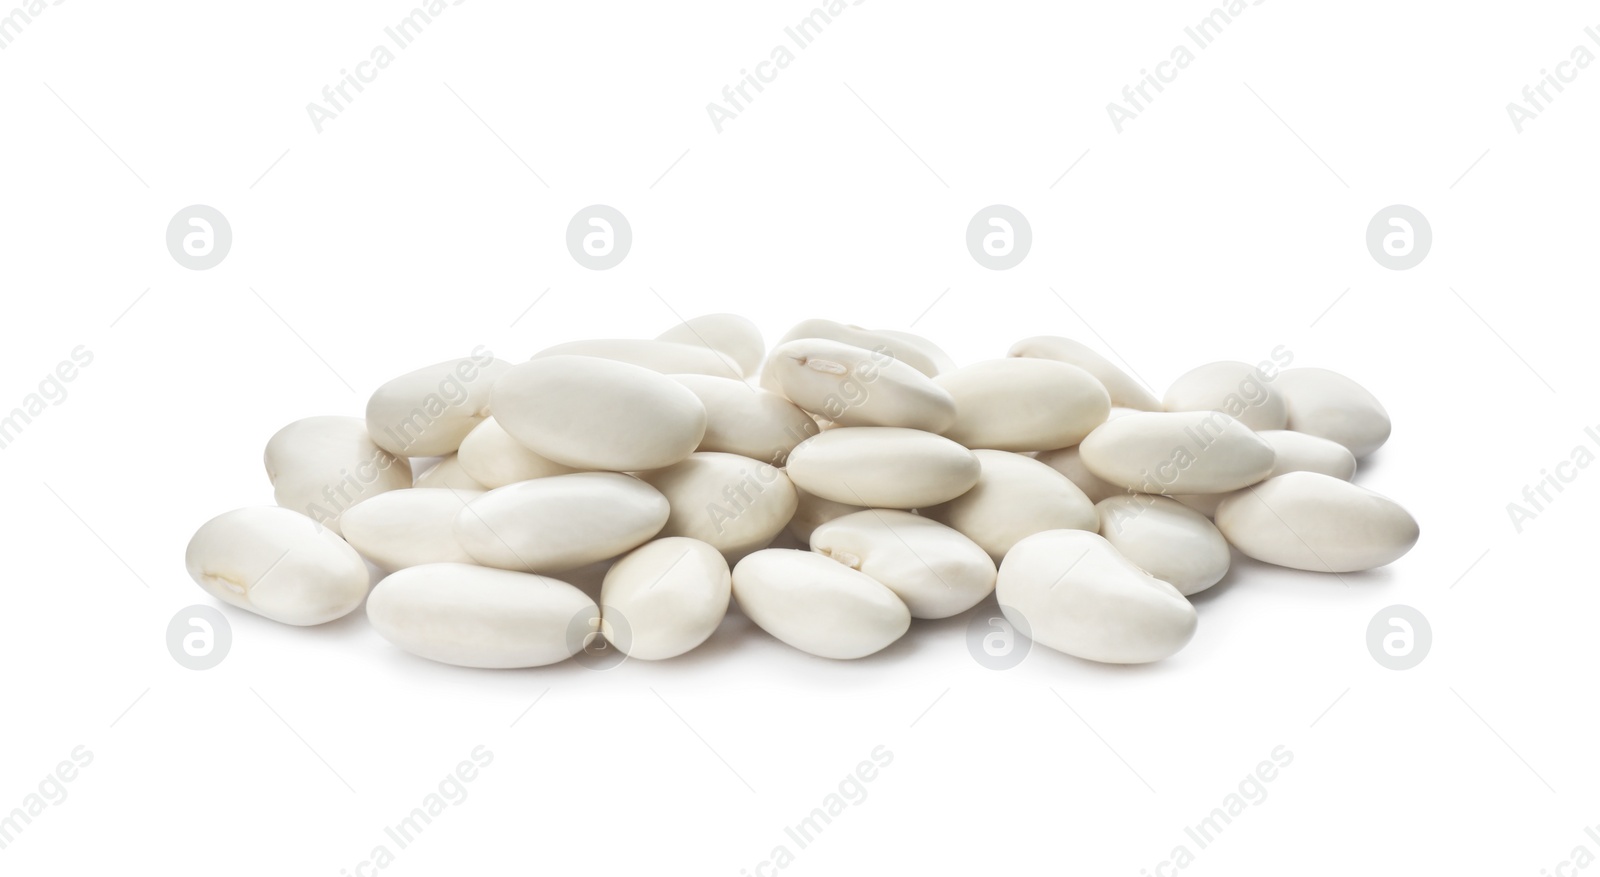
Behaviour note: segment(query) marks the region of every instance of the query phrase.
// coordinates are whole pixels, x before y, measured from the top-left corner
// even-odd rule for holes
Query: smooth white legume
[[[732,571],[732,591],[743,612],[762,629],[795,648],[824,658],[853,659],[876,653],[900,638],[909,628],[911,616],[907,606],[890,589],[873,578],[815,552],[784,549],[765,549],[746,556]]]
[[[634,477],[610,472],[591,472],[547,477],[494,489],[470,501],[458,512],[453,529],[463,548],[482,565],[527,572],[558,573],[624,553],[656,536],[669,517],[668,501],[655,489]]]
[[[337,533],[341,531],[340,516],[356,504],[385,492],[412,486],[412,471],[408,458],[397,457],[377,445],[368,434],[366,421],[357,417],[323,416],[298,420],[280,429],[267,443],[263,458],[277,504],[306,515]]]
[[[370,572],[359,554],[339,536],[298,512],[279,507],[240,508],[220,515],[203,524],[188,543],[185,563],[190,577],[206,591],[226,603],[286,624],[305,626],[321,624],[344,616],[361,604],[370,586]]]
[[[601,624],[607,638],[629,657],[650,660],[668,659],[692,650],[707,640],[722,622],[731,600],[731,571],[721,552],[707,543],[684,537],[664,537],[643,545],[620,558],[605,575],[601,591]]]
[[[367,603],[367,615],[378,634],[405,651],[438,662],[472,668],[501,669],[537,667],[562,661],[579,652],[587,641],[586,634],[600,631],[600,606],[574,586],[563,581],[525,573],[454,563],[439,563],[408,568],[388,576],[375,587]]]
[[[1080,530],[1053,530],[1031,535],[1014,546],[999,568],[996,593],[1003,615],[1036,642],[1077,657],[1108,663],[1146,663],[1170,657],[1190,641],[1197,627],[1196,609],[1170,584],[1153,577],[1131,563],[1098,534]]]
[[[942,619],[966,611],[993,592],[997,567],[980,545],[941,523],[902,510],[872,509],[845,515],[822,524],[811,533],[810,549],[867,575],[887,587],[906,604],[913,618]]]
[[[681,384],[664,375],[631,364],[586,356],[550,356],[512,366],[496,381],[493,396],[496,420],[514,439],[549,460],[578,469],[632,471],[660,468],[682,460],[697,448],[706,430],[706,410],[697,397]]]

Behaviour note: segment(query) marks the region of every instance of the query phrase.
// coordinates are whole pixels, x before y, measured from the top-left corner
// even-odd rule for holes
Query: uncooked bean
[[[659,535],[666,537],[689,537],[710,544],[734,561],[754,550],[765,547],[789,522],[797,506],[796,490],[784,471],[760,460],[732,454],[699,451],[669,467],[639,474],[642,480],[660,492],[669,502],[670,514]]]
[[[512,366],[495,383],[493,398],[496,420],[514,439],[548,459],[579,469],[634,471],[662,468],[685,458],[699,445],[706,428],[706,410],[694,394],[673,379],[636,365],[587,356],[549,356]]]
[[[462,442],[457,457],[461,467],[473,480],[491,489],[522,481],[562,474],[570,474],[579,470],[550,460],[521,444],[507,432],[493,416],[476,426]]]
[[[787,471],[797,488],[831,501],[867,507],[913,509],[951,500],[969,490],[979,479],[980,464],[971,451],[948,439],[922,431],[889,427],[844,427],[827,430],[801,443],[790,454]]]
[[[1135,413],[1109,421],[1092,432],[1080,445],[1082,463],[1099,477],[1130,490],[1157,494],[1220,493],[1242,488],[1266,478],[1275,461],[1272,445],[1229,415],[1213,411],[1167,413]]]
[[[1017,451],[1043,451],[1075,445],[1107,419],[1111,406],[1109,394],[1099,380],[1079,367],[1047,359],[1011,358],[977,362],[934,379],[956,399],[957,422],[942,434],[967,447]]]
[[[483,492],[425,488],[392,491],[360,504],[345,514],[343,535],[352,547],[379,567],[390,571],[433,563],[475,563],[473,557],[461,546],[454,533],[454,521],[464,506]]]
[[[1164,407],[1168,412],[1189,411],[1222,411],[1254,430],[1279,430],[1285,427],[1288,417],[1285,399],[1274,387],[1273,380],[1259,367],[1236,361],[1218,361],[1195,368],[1181,376],[1169,387],[1164,399]]]
[[[673,375],[673,379],[685,386],[699,398],[707,413],[706,430],[697,450],[730,453],[760,459],[781,467],[794,446],[820,431],[818,424],[809,414],[780,395],[733,379],[699,375]]]
[[[341,514],[358,503],[382,493],[412,486],[412,474],[409,459],[394,456],[373,442],[361,417],[322,416],[301,419],[282,428],[268,441],[264,454],[264,462],[277,504],[301,513],[339,533]]]
[[[1380,402],[1362,386],[1344,375],[1322,368],[1296,368],[1283,371],[1274,383],[1287,402],[1289,429],[1338,442],[1348,448],[1358,459],[1371,453],[1386,442],[1391,432],[1390,417]]]
[[[1051,530],[1032,535],[1015,545],[999,568],[996,595],[1004,617],[1037,643],[1085,659],[1108,663],[1147,663],[1170,657],[1190,641],[1198,624],[1195,609],[1171,584],[1152,577],[1125,558],[1100,535],[1080,530]]]
[[[805,410],[841,426],[892,426],[940,432],[954,424],[957,412],[954,398],[922,373],[883,354],[824,339],[801,339],[778,346],[771,354],[773,374],[783,395]]]
[[[1129,561],[1149,574],[1172,585],[1185,596],[1203,591],[1220,581],[1231,565],[1231,553],[1228,542],[1206,516],[1169,498],[1150,495],[1123,495],[1105,499],[1096,505],[1101,523],[1100,534]]]
[[[1357,469],[1356,457],[1345,446],[1330,440],[1291,430],[1268,430],[1257,433],[1273,447],[1276,460],[1268,478],[1296,471],[1311,471],[1348,481],[1352,479]]]
[[[887,355],[931,377],[939,374],[939,368],[934,356],[925,351],[926,345],[887,333],[823,319],[810,319],[795,325],[779,339],[778,346],[800,339],[813,338],[833,341]],[[773,370],[773,363],[770,356],[762,370],[760,386],[775,392],[779,390]]]
[[[692,538],[668,537],[651,541],[620,558],[605,575],[601,591],[601,625],[607,639],[629,657],[650,660],[668,659],[692,650],[708,639],[721,623],[730,604],[731,578],[729,566],[721,553],[711,545]]]
[[[869,576],[890,589],[906,604],[913,618],[942,619],[966,611],[993,592],[996,574],[995,564],[983,548],[957,531],[928,518],[894,509],[870,509],[836,518],[817,527],[810,536],[810,549]]]
[[[397,456],[420,457],[443,455],[455,452],[466,435],[488,415],[492,385],[511,365],[495,358],[479,347],[470,357],[433,364],[398,377],[382,385],[369,399],[366,410],[366,420],[369,436],[381,447]]]
[[[977,543],[997,564],[1018,541],[1037,532],[1055,529],[1098,530],[1100,522],[1094,505],[1075,484],[1051,467],[1032,458],[1011,452],[981,449],[972,451],[982,465],[978,481],[970,490],[951,501],[924,509],[922,513],[952,528]]]
[[[537,667],[562,661],[579,652],[586,643],[586,632],[599,631],[600,611],[597,604],[570,583],[537,575],[456,563],[436,563],[404,569],[385,578],[373,590],[367,604],[367,616],[379,634],[406,652],[435,661],[463,667],[497,669]]]
[[[746,556],[732,570],[732,591],[744,613],[761,628],[791,646],[817,656],[836,659],[854,659],[878,652],[900,638],[909,628],[911,616],[906,604],[882,583],[816,552],[784,549],[765,549]]]
[[[224,513],[203,524],[189,541],[186,553],[186,568],[192,579],[215,598],[281,623],[300,626],[318,625],[344,616],[360,605],[370,586],[370,572],[360,556],[344,539],[299,513],[282,507],[247,507]]]
[[[727,356],[738,365],[741,377],[754,376],[759,371],[765,352],[765,343],[759,328],[747,318],[727,313],[718,313],[693,317],[657,335],[657,340],[704,346]]]
[[[1225,500],[1216,511],[1216,525],[1231,544],[1250,557],[1281,566],[1320,572],[1353,572],[1387,565],[1407,553],[1419,538],[1419,527],[1414,518],[1394,501],[1367,489],[1320,473],[1294,472],[1277,476]]]
[[[1161,401],[1141,384],[1103,356],[1080,342],[1060,336],[1035,336],[1018,341],[1008,352],[1008,356],[1047,359],[1074,365],[1087,371],[1103,384],[1107,391],[1112,405],[1137,410],[1164,411]]]
[[[478,562],[488,566],[527,572],[558,573],[624,553],[654,537],[668,519],[668,502],[656,489],[634,477],[610,472],[585,472],[516,483],[489,491],[466,504],[457,515],[453,529],[463,548]]]

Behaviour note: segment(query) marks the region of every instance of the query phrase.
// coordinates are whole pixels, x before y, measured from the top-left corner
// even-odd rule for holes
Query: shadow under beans
[[[1381,471],[1384,454],[1381,448],[1357,460],[1356,471],[1351,481],[1359,484],[1363,477],[1372,475]]]
[[[1381,588],[1397,580],[1398,574],[1389,566],[1362,571],[1333,573],[1303,570],[1280,566],[1249,558],[1236,552],[1234,562],[1227,577],[1231,579],[1242,575],[1253,581],[1252,587],[1339,588],[1347,587],[1355,589]],[[1218,586],[1193,596],[1198,599]]]

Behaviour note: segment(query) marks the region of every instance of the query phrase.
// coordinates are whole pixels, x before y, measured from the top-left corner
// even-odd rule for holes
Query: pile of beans
[[[796,649],[832,659],[860,658],[904,636],[914,620],[957,616],[995,594],[1003,615],[1035,642],[1094,662],[1143,663],[1170,657],[1193,638],[1198,614],[1188,598],[1226,575],[1234,550],[1272,565],[1334,573],[1370,569],[1399,559],[1419,538],[1417,522],[1395,502],[1350,482],[1358,461],[1387,441],[1391,420],[1377,399],[1350,379],[1323,369],[1216,361],[1181,376],[1160,400],[1101,355],[1065,337],[1020,340],[1005,357],[960,366],[922,337],[811,319],[792,328],[769,354],[755,324],[730,314],[691,319],[653,339],[603,339],[560,344],[516,365],[483,352],[419,369],[378,387],[362,417],[320,416],[291,423],[269,439],[264,458],[277,506],[235,509],[204,523],[187,547],[190,576],[217,599],[288,625],[321,625],[365,605],[372,627],[401,649],[439,662],[481,668],[534,667],[568,659],[600,638],[634,659],[666,659],[696,648],[717,630],[733,599],[757,626]],[[603,571],[597,592],[568,582]]]

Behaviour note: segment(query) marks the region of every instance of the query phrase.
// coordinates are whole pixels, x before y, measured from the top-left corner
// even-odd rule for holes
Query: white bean
[[[1195,412],[1159,413],[1140,412],[1111,420],[1093,431],[1080,445],[1081,461],[1095,474],[1113,484],[1138,492],[1168,494],[1227,492],[1256,483],[1268,476],[1276,459],[1271,444],[1227,414],[1213,411]]]
[[[1076,366],[1045,359],[1010,358],[979,362],[940,376],[934,380],[956,399],[957,422],[943,434],[967,447],[1019,451],[1039,451],[1077,445],[1089,432],[1107,420],[1111,405],[1107,390],[1092,374]]]
[[[466,435],[489,414],[491,389],[497,377],[511,366],[479,349],[470,357],[433,364],[398,377],[382,385],[369,399],[366,410],[367,427],[372,440],[389,452],[399,456],[416,457],[443,455],[455,452]]]
[[[1338,442],[1346,447],[1358,458],[1368,455],[1386,442],[1391,432],[1390,417],[1380,402],[1366,389],[1351,379],[1333,371],[1317,368],[1296,368],[1282,371],[1275,382],[1278,390],[1288,402],[1288,429]]]
[[[1037,532],[1055,529],[1099,530],[1100,522],[1094,505],[1075,484],[1051,467],[1027,456],[1004,451],[981,449],[972,452],[980,461],[981,471],[975,487],[955,499],[923,510],[923,514],[952,528],[977,543],[997,564],[1018,541]]]
[[[1035,336],[1018,341],[1008,352],[1009,356],[1054,360],[1082,368],[1102,383],[1108,392],[1112,405],[1136,410],[1155,411],[1164,410],[1161,402],[1141,384],[1103,356],[1080,342],[1060,336]]]
[[[453,529],[463,548],[480,563],[497,568],[529,572],[558,573],[621,554],[653,538],[668,519],[668,501],[654,488],[631,476],[606,472],[588,472],[548,477],[499,487],[474,499],[459,511]]]
[[[457,457],[461,467],[471,479],[491,489],[518,482],[555,475],[570,474],[580,470],[550,460],[521,444],[507,432],[494,417],[489,417],[473,429],[462,442]]]
[[[1291,430],[1266,430],[1257,433],[1273,447],[1276,460],[1268,478],[1296,471],[1316,472],[1346,481],[1353,479],[1357,468],[1357,458],[1344,446],[1334,441]]]
[[[783,395],[805,410],[841,426],[891,426],[941,432],[956,422],[956,400],[923,373],[883,354],[824,339],[801,339],[780,345],[771,354],[773,374]]]
[[[1320,473],[1294,472],[1277,476],[1225,500],[1216,511],[1216,525],[1230,542],[1247,556],[1284,567],[1323,572],[1352,572],[1383,566],[1403,556],[1418,541],[1420,530],[1414,518],[1394,501],[1372,491]]]
[[[871,509],[839,517],[818,526],[810,535],[810,549],[867,575],[887,587],[906,604],[913,618],[937,619],[956,615],[979,603],[995,589],[996,565],[983,548],[957,531],[928,518],[894,509]]]
[[[565,660],[582,649],[589,633],[599,631],[600,611],[597,604],[570,583],[531,574],[452,563],[439,563],[407,568],[385,578],[373,590],[367,604],[367,616],[379,634],[406,652],[435,661],[463,667],[498,669],[537,667]]]
[[[692,538],[668,537],[651,541],[620,558],[606,574],[601,590],[601,624],[607,639],[629,657],[652,660],[671,658],[694,649],[710,637],[723,620],[731,600],[731,572],[723,555],[713,546]]]
[[[697,397],[684,386],[666,376],[635,365],[587,356],[550,356],[512,366],[495,383],[493,398],[496,420],[514,439],[546,458],[573,468],[618,471],[636,471],[665,467],[685,458],[699,445],[706,428],[706,410]]]
[[[1220,581],[1231,565],[1231,553],[1228,542],[1206,516],[1170,498],[1143,494],[1110,497],[1095,505],[1101,520],[1100,534],[1129,561],[1155,578],[1171,584],[1185,596],[1203,591]]]
[[[282,623],[300,626],[318,625],[344,616],[360,605],[370,586],[370,573],[360,555],[340,537],[301,514],[281,507],[250,507],[224,513],[203,524],[188,543],[185,566],[192,579],[210,594],[225,602]]]
[[[473,557],[461,546],[454,533],[454,521],[464,506],[484,492],[426,488],[393,491],[364,502],[347,512],[343,520],[343,535],[352,547],[379,567],[390,571],[432,563],[475,563]]]
[[[781,466],[794,446],[820,431],[816,421],[802,409],[780,395],[733,379],[700,375],[672,375],[673,379],[685,386],[699,398],[707,413],[706,430],[697,450],[731,453],[763,460]]]
[[[698,452],[669,467],[640,474],[640,478],[660,492],[669,502],[670,514],[659,535],[689,537],[710,544],[733,560],[767,545],[788,524],[797,506],[796,490],[785,472],[760,460],[726,453]]]
[[[787,471],[796,486],[809,493],[836,502],[876,508],[920,508],[951,500],[969,490],[979,479],[980,464],[971,451],[946,438],[916,430],[888,427],[844,427],[826,430],[798,445],[789,456]]]
[[[1000,565],[996,593],[1003,615],[1035,642],[1077,657],[1105,663],[1148,663],[1172,656],[1190,641],[1198,624],[1195,609],[1171,584],[1154,578],[1130,562],[1098,534],[1080,530],[1054,530],[1037,533],[1019,542]]]
[[[1285,398],[1273,387],[1273,379],[1265,374],[1259,367],[1236,361],[1217,361],[1195,368],[1181,376],[1169,387],[1164,400],[1165,410],[1170,412],[1185,411],[1222,411],[1254,430],[1281,430],[1289,419]]]
[[[301,513],[339,533],[341,514],[357,503],[385,492],[412,486],[412,472],[408,458],[396,457],[373,442],[361,417],[322,416],[301,419],[282,428],[268,441],[264,454],[264,462],[277,504]]]
[[[822,319],[809,319],[793,326],[778,342],[779,346],[795,340],[811,338],[829,340],[888,355],[931,377],[940,373],[935,356],[926,351],[927,344],[888,333]],[[773,370],[774,364],[770,356],[762,370],[760,382],[762,387],[775,392],[780,391]]]
[[[907,606],[890,589],[867,575],[814,552],[784,549],[765,549],[746,556],[732,571],[732,591],[744,613],[762,629],[795,648],[824,658],[853,659],[877,652],[899,639],[908,630],[911,616]]]

